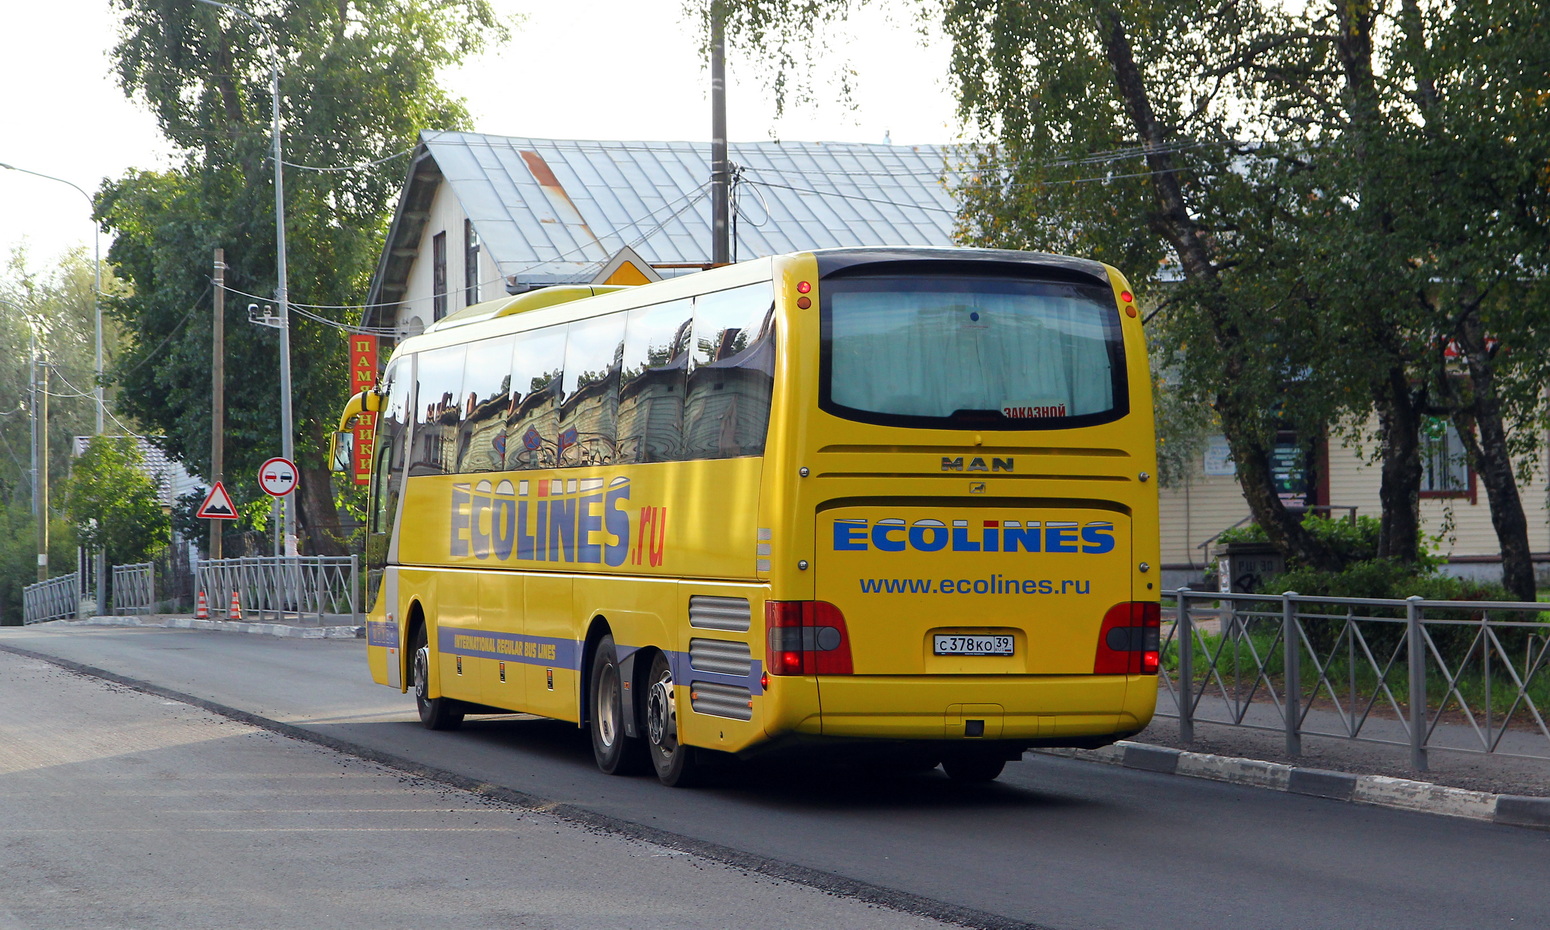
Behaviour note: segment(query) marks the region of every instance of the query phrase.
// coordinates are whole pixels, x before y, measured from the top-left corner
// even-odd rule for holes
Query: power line
[[[196,299],[185,317],[176,324],[156,347],[150,353],[134,366],[126,371],[117,375],[117,379],[121,380],[133,374],[150,361],[156,358],[160,352],[172,338],[188,321],[199,308],[200,302],[212,293],[212,286],[207,283],[207,289],[200,297]]]
[[[664,217],[653,226],[625,244],[632,248],[642,243],[708,196],[709,186],[706,182],[655,209],[643,217],[629,220],[595,237],[599,242],[610,237],[621,236],[632,227],[637,228],[665,210],[677,206],[676,210]],[[335,310],[358,311],[399,307],[434,300],[435,294],[428,297],[372,304],[326,305],[290,302],[289,306],[305,317],[346,331],[367,335],[395,336],[399,334],[398,327],[354,327],[306,312]],[[594,244],[585,243],[515,270],[510,274],[520,274],[575,255],[584,254]],[[239,290],[228,285],[222,285],[225,291],[251,300],[268,301],[272,298]],[[503,273],[500,277],[480,282],[480,286],[505,283],[507,275]]]
[[[126,434],[138,439],[146,438],[135,433],[110,410],[104,401],[102,407],[104,414],[114,421]],[[75,385],[62,375],[57,376],[69,387],[79,393],[81,389]],[[87,397],[85,396],[95,397],[95,393],[89,394],[82,392],[73,396]],[[49,396],[61,396],[52,394]]]
[[[287,167],[321,173],[346,173],[364,170],[410,154],[414,148],[403,150],[381,158],[349,166],[335,167],[319,167],[299,164],[282,160],[282,164]]]
[[[765,181],[748,181],[749,185],[761,185],[768,188],[789,190],[800,193],[809,193],[894,207],[902,209],[913,209],[928,212],[938,212],[956,215],[957,209],[914,203],[904,203],[854,194],[848,194],[836,191],[826,191],[789,185],[775,184]]]

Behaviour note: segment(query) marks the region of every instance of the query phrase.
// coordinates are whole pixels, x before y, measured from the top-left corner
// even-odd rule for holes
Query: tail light
[[[1112,606],[1105,615],[1099,635],[1093,674],[1115,675],[1128,674],[1157,674],[1160,663],[1160,605],[1155,602],[1125,602]]]
[[[766,662],[768,673],[774,675],[848,675],[853,673],[852,657],[846,624],[842,613],[835,605],[821,601],[766,601],[765,606],[768,649]]]

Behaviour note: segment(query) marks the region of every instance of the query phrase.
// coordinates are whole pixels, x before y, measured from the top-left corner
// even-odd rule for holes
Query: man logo
[[[952,471],[963,472],[1014,472],[1014,459],[992,457],[988,466],[984,458],[977,457],[970,459],[966,467],[964,457],[941,457],[941,471],[946,472]]]

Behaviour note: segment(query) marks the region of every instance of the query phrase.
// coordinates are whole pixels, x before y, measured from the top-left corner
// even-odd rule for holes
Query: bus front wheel
[[[651,759],[660,781],[670,787],[686,787],[696,783],[700,774],[700,766],[693,749],[680,743],[676,712],[675,685],[671,667],[665,654],[658,652],[653,658],[646,697],[647,742]]]
[[[611,635],[604,635],[598,643],[591,665],[588,690],[589,702],[587,708],[592,745],[597,765],[603,773],[613,775],[633,774],[644,769],[644,748],[640,739],[626,736],[626,714],[634,711],[628,693],[624,690],[614,642]]]
[[[421,626],[417,631],[412,662],[413,687],[419,716],[423,726],[432,730],[456,730],[461,726],[464,716],[462,706],[455,700],[445,697],[429,698],[428,679],[430,656],[425,628]]]

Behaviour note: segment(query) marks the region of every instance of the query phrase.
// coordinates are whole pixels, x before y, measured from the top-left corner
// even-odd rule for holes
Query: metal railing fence
[[[1413,768],[1426,770],[1428,750],[1439,749],[1550,759],[1550,668],[1550,605],[1514,602],[1399,600],[1198,592],[1184,588],[1163,594],[1175,602],[1175,622],[1164,638],[1158,717],[1178,717],[1181,740],[1190,741],[1197,722],[1282,731],[1288,754],[1300,754],[1303,735],[1329,736],[1409,747]]]
[[[111,597],[114,615],[147,614],[155,611],[155,564],[151,562],[126,565],[116,565],[112,567]]]
[[[80,573],[71,573],[23,587],[23,624],[27,625],[63,619],[77,619],[80,612],[81,596]]]
[[[295,556],[278,557],[267,556],[216,560],[198,560],[195,573],[195,591],[205,594],[212,617],[223,618],[229,615],[232,594],[236,593],[243,619],[266,621],[294,619],[298,622],[328,625],[330,619],[348,618],[352,625],[361,626],[359,606],[359,578],[357,557]]]

